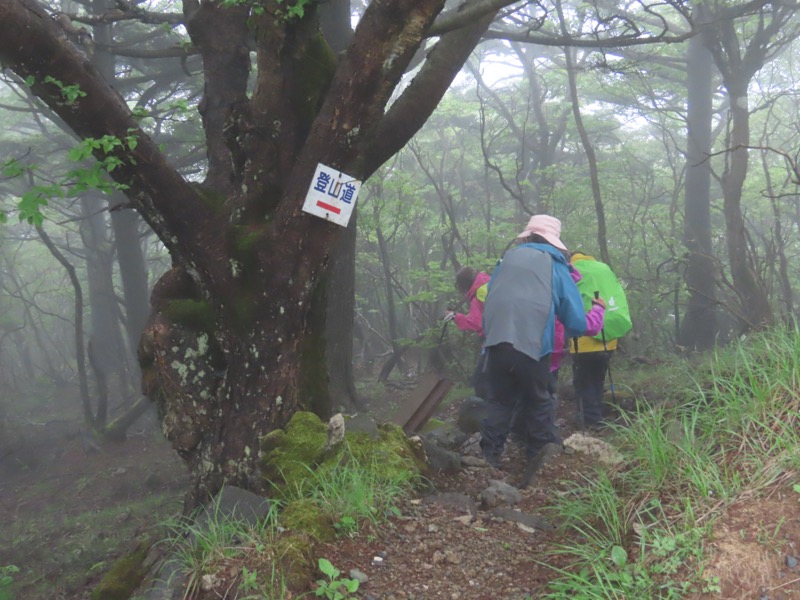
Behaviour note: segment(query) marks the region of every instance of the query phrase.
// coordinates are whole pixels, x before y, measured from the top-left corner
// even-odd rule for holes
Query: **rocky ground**
[[[569,450],[545,463],[532,487],[522,489],[521,482],[525,466],[524,451],[517,444],[509,443],[499,470],[490,467],[481,459],[477,433],[459,448],[464,467],[456,473],[432,475],[431,488],[401,507],[402,516],[393,519],[391,526],[326,546],[322,553],[343,572],[363,578],[362,597],[385,600],[414,599],[491,600],[536,598],[541,596],[558,569],[567,566],[567,560],[553,552],[566,535],[548,509],[557,494],[564,493],[569,482],[582,473],[589,473],[597,456],[581,451]],[[565,438],[573,434],[567,408],[560,420]],[[457,404],[437,416],[455,423]]]

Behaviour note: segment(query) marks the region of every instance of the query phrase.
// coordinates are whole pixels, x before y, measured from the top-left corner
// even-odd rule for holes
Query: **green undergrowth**
[[[165,541],[186,581],[184,598],[192,598],[202,589],[228,594],[230,598],[269,598],[274,600],[297,598],[308,592],[309,586],[318,576],[315,595],[331,598],[350,598],[358,587],[356,582],[340,575],[337,569],[320,553],[321,544],[346,537],[375,532],[393,516],[399,515],[398,502],[412,493],[422,481],[422,467],[413,447],[400,428],[392,425],[379,425],[375,434],[349,432],[339,444],[327,447],[327,426],[311,413],[295,413],[286,429],[273,432],[262,439],[262,468],[273,486],[268,516],[255,524],[212,510],[208,524],[199,527],[191,520],[174,524],[169,539]],[[311,571],[318,565],[325,565],[321,572]]]
[[[647,370],[641,381],[627,380],[664,396],[668,401],[659,403],[638,393],[635,411],[624,416],[624,423],[614,426],[609,441],[620,450],[625,460],[615,468],[600,468],[582,479],[560,497],[554,510],[572,539],[553,552],[567,558],[570,568],[558,569],[546,599],[662,598],[675,599],[702,592],[719,593],[720,581],[703,573],[708,557],[705,548],[719,512],[737,500],[797,482],[800,465],[798,416],[800,407],[800,334],[794,331],[774,330],[748,338],[678,371]]]
[[[62,590],[69,598],[84,586],[88,578],[98,577],[108,569],[121,548],[129,547],[139,532],[150,527],[154,518],[165,518],[180,507],[179,493],[169,492],[162,494],[153,494],[142,499],[118,501],[115,505],[99,509],[94,502],[86,502],[82,510],[70,509],[69,514],[59,507],[48,507],[29,517],[19,517],[3,528],[3,560],[12,560],[20,569],[9,586],[14,598],[53,598],[53,590]],[[63,490],[64,494],[80,493],[71,488]],[[46,482],[42,482],[39,490],[44,493]]]

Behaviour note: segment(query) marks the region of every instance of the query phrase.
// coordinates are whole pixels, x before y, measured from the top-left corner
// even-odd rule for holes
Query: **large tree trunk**
[[[119,313],[113,280],[111,244],[104,210],[105,204],[96,194],[85,194],[81,199],[83,220],[81,224],[81,236],[85,251],[91,326],[89,336],[91,346],[90,359],[101,389],[110,384],[106,391],[112,391],[114,396],[124,396],[129,382],[126,357],[127,353],[120,326]],[[97,426],[106,425],[106,409],[102,408],[97,415]],[[99,393],[98,400],[104,405],[103,393]]]
[[[190,467],[194,483],[185,503],[188,510],[215,492],[225,482],[258,490],[261,486],[257,461],[260,437],[285,423],[308,399],[301,394],[308,378],[320,375],[303,357],[304,337],[314,330],[308,314],[342,231],[340,227],[304,213],[300,209],[319,162],[363,180],[400,149],[428,118],[498,9],[499,4],[461,28],[442,34],[417,75],[387,110],[397,85],[445,0],[370,2],[346,53],[337,61],[320,33],[313,3],[306,5],[303,18],[275,19],[280,3],[267,0],[263,15],[247,14],[247,8],[222,9],[217,3],[184,1],[187,28],[204,57],[205,96],[200,108],[208,147],[209,171],[204,186],[188,183],[169,165],[154,142],[139,129],[126,104],[101,78],[94,67],[64,39],[47,13],[33,0],[0,0],[0,60],[22,78],[31,78],[33,90],[81,137],[115,136],[126,143],[113,151],[123,162],[109,175],[126,186],[126,195],[170,251],[175,267],[155,285],[151,298],[152,312],[139,349],[145,392],[158,403],[166,435]],[[254,32],[258,67],[252,93],[247,86],[250,34]],[[47,75],[87,93],[68,105]]]
[[[713,96],[713,58],[706,45],[705,32],[690,38],[687,55],[687,142],[684,231],[684,242],[688,251],[685,280],[689,295],[685,316],[681,325],[678,341],[681,345],[700,350],[711,348],[716,340],[716,304],[717,266],[712,250],[710,202],[711,167],[710,163]],[[701,27],[705,20],[698,7],[695,21]]]
[[[740,320],[744,330],[764,327],[772,323],[773,318],[766,287],[753,266],[747,239],[747,233],[741,208],[742,192],[749,165],[749,151],[747,147],[750,141],[748,97],[746,88],[747,82],[736,85],[726,82],[730,100],[730,118],[731,122],[728,148],[730,149],[722,179],[727,248],[733,282],[740,301]]]

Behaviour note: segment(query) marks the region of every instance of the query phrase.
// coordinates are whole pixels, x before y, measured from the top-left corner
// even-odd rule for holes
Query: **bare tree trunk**
[[[391,273],[391,262],[385,236],[380,225],[376,225],[376,234],[384,277],[387,308],[387,317],[389,334],[392,350],[392,354],[390,358],[384,365],[379,375],[379,381],[386,381],[394,368],[400,364],[404,350],[397,342],[399,336],[394,294],[394,290]],[[376,219],[379,216],[376,210]]]
[[[92,364],[106,383],[111,385],[116,395],[124,396],[129,381],[126,359],[126,345],[123,341],[119,318],[119,310],[113,281],[111,243],[105,218],[105,202],[96,197],[85,195],[80,200],[82,210],[81,237],[84,244],[89,297],[91,329],[89,335],[94,351],[94,360]],[[105,423],[105,415],[98,411],[98,425],[102,427]]]
[[[69,262],[52,241],[41,226],[36,226],[37,231],[44,244],[53,256],[65,269],[73,286],[75,301],[75,320],[74,324],[75,338],[75,352],[84,419],[90,429],[95,430],[97,423],[92,409],[86,369],[86,357],[84,349],[83,313],[84,309],[82,288],[74,267]]]
[[[685,280],[689,295],[685,316],[677,333],[678,344],[700,350],[711,348],[717,336],[716,315],[716,304],[717,266],[712,249],[710,208],[712,104],[713,58],[705,43],[706,33],[701,33],[689,39],[687,58],[687,157],[685,195],[684,240],[688,253]],[[702,26],[702,9],[698,8],[695,22]]]
[[[713,28],[707,40],[714,60],[723,77],[723,82],[728,94],[730,110],[726,160],[722,180],[727,249],[733,283],[741,306],[739,317],[743,330],[768,326],[774,321],[766,287],[756,271],[747,241],[748,236],[741,208],[743,186],[748,172],[750,135],[748,96],[749,83],[768,58],[774,55],[781,44],[787,43],[798,35],[798,28],[789,24],[797,9],[793,6],[765,4],[755,6],[757,13],[752,18],[756,26],[747,38],[745,48],[741,43],[735,21],[749,7],[723,4],[714,6],[715,13],[709,16],[709,26]]]
[[[610,265],[610,258],[608,249],[606,224],[604,208],[601,194],[596,155],[581,115],[577,86],[577,79],[573,48],[565,47],[564,51],[569,87],[570,99],[575,122],[588,162],[591,186],[597,220],[598,249],[603,262]],[[560,0],[556,3],[563,36],[568,34]]]

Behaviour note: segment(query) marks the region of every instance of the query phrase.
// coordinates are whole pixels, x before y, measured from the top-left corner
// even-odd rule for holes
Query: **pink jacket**
[[[482,325],[483,317],[483,302],[476,297],[477,289],[490,281],[490,276],[483,272],[479,272],[474,279],[472,284],[465,297],[469,302],[469,310],[468,314],[458,313],[455,314],[454,321],[457,327],[463,331],[475,331],[482,339],[483,335]]]
[[[565,351],[564,327],[556,317],[555,324],[554,349],[551,354],[550,367],[550,372],[553,372],[559,368]],[[603,327],[604,309],[598,305],[593,305],[586,316],[587,323],[586,336],[593,336],[598,334]],[[583,277],[575,267],[571,267],[570,273],[574,282],[577,283]]]

